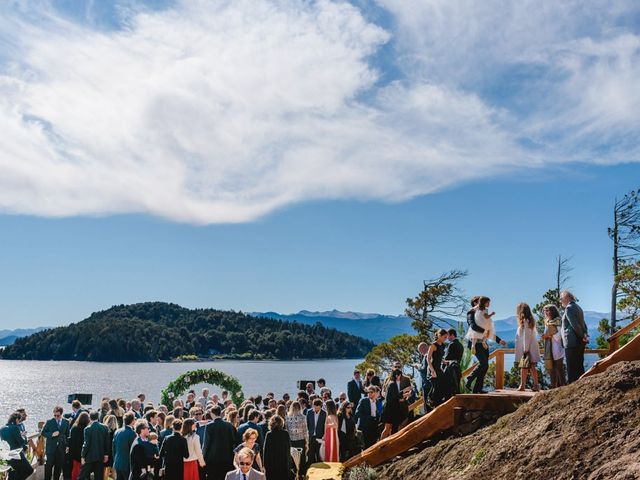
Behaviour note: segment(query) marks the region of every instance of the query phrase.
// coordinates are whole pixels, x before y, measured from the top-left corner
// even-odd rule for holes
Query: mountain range
[[[39,328],[26,329],[0,330],[0,347],[10,345],[14,343],[16,339],[28,336],[41,331],[45,330],[50,327],[37,327]]]
[[[296,313],[284,314],[273,312],[251,312],[249,315],[308,324],[319,322],[324,326],[365,338],[377,343],[386,341],[393,336],[405,333],[413,334],[410,317],[402,315],[393,316],[375,313],[345,312],[336,310],[326,311],[314,311],[302,310]],[[511,341],[515,339],[517,327],[517,320],[514,315],[503,319],[495,320],[496,331],[499,336],[507,341]],[[593,339],[599,322],[603,318],[608,318],[608,314],[591,311],[585,311],[585,321],[592,334]],[[460,320],[446,319],[439,319],[446,323],[454,324]],[[463,325],[466,329],[466,321]]]
[[[403,315],[387,315],[376,313],[368,313],[334,310],[327,311],[316,311],[302,310],[296,313],[286,314],[271,311],[267,312],[252,312],[247,315],[286,321],[294,321],[302,324],[313,325],[318,321],[324,326],[365,338],[377,343],[386,341],[393,336],[405,333],[412,334],[411,319]],[[13,344],[17,338],[21,338],[44,330],[51,327],[41,327],[32,329],[0,330],[0,347]],[[515,315],[495,321],[496,331],[501,338],[510,341],[514,339],[517,327],[517,321]],[[608,318],[608,314],[592,311],[585,311],[585,320],[592,333],[591,337],[595,338],[594,334],[601,318]],[[447,320],[454,324],[455,320]]]

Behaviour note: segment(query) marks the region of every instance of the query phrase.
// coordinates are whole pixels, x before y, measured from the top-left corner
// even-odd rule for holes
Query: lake
[[[20,406],[26,408],[28,414],[27,427],[29,431],[34,431],[38,421],[50,418],[55,405],[62,405],[66,412],[71,410],[66,402],[68,393],[92,393],[94,407],[105,397],[132,399],[139,393],[145,393],[148,401],[155,403],[159,401],[161,391],[168,383],[187,371],[204,368],[214,368],[239,379],[245,396],[272,392],[279,398],[284,392],[296,396],[296,380],[325,378],[334,395],[346,390],[346,384],[352,377],[353,368],[363,359],[344,360],[257,361],[243,360],[222,360],[206,362],[160,363],[111,363],[60,361],[24,361],[0,360],[0,424],[4,424],[10,413]],[[212,393],[219,393],[219,387],[211,387]],[[194,386],[198,394],[204,385]]]
[[[363,360],[345,360],[256,361],[222,360],[206,362],[162,363],[110,363],[59,361],[22,361],[0,360],[0,424],[4,424],[10,413],[21,406],[28,410],[27,429],[34,431],[38,421],[50,418],[53,406],[60,405],[68,412],[71,408],[66,402],[68,393],[92,393],[95,407],[103,396],[132,399],[139,393],[145,393],[148,401],[155,403],[159,401],[161,391],[168,383],[187,371],[204,368],[215,368],[239,379],[246,396],[272,392],[279,398],[284,392],[293,395],[297,392],[296,381],[306,379],[315,380],[324,376],[335,397],[341,391],[346,391],[346,384],[352,377],[353,368]],[[597,355],[585,355],[585,364],[587,368],[597,360]],[[510,369],[513,364],[513,354],[505,354],[505,368]],[[199,394],[204,385],[193,386]],[[220,388],[212,387],[212,393],[219,393]]]

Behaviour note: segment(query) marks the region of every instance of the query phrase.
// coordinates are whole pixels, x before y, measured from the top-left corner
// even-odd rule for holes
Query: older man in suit
[[[228,472],[225,477],[225,480],[263,480],[266,478],[264,474],[252,468],[252,466],[254,459],[254,453],[252,449],[244,448],[238,452],[238,463],[239,467],[235,470]]]
[[[131,447],[136,437],[133,425],[135,421],[135,414],[132,412],[126,412],[123,418],[123,427],[117,430],[114,435],[112,445],[112,449],[114,457],[113,462],[113,468],[116,473],[116,480],[128,480],[130,472],[130,455]]]
[[[65,453],[67,445],[67,439],[69,435],[70,427],[69,421],[63,417],[63,408],[57,405],[53,410],[53,417],[46,422],[41,433],[46,440],[45,453],[46,457],[45,466],[45,480],[52,480],[52,472],[53,474],[53,480],[59,480],[65,461]]]
[[[323,404],[321,399],[316,398],[313,402],[312,409],[307,412],[307,425],[309,436],[309,443],[307,457],[307,465],[311,465],[313,463],[319,462],[320,458],[319,454],[320,450],[320,444],[319,440],[323,439],[325,431],[326,412],[322,408]]]
[[[586,345],[588,342],[588,329],[584,319],[584,313],[580,306],[577,305],[575,297],[570,291],[563,291],[560,296],[560,301],[565,311],[562,320],[562,337],[565,350],[565,355],[567,366],[567,371],[568,383],[571,383],[578,379],[584,372],[584,353]]]
[[[367,387],[367,397],[361,399],[356,409],[356,416],[358,428],[363,434],[364,447],[368,448],[377,442],[378,436],[378,426],[380,421],[380,417],[377,406],[377,389],[373,386]]]
[[[205,440],[202,453],[206,464],[205,468],[208,480],[223,480],[226,473],[233,469],[233,462],[234,454],[233,450],[236,445],[235,431],[231,423],[227,422],[220,417],[221,413],[220,407],[216,405],[210,410],[213,421],[207,425],[205,432]]]
[[[103,476],[104,466],[108,459],[110,437],[108,428],[99,422],[99,411],[92,410],[89,415],[91,422],[84,430],[84,440],[81,452],[81,467],[78,480],[88,480],[92,472],[95,478],[100,480]]]

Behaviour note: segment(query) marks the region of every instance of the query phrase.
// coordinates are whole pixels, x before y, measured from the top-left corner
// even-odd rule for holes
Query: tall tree
[[[538,318],[537,324],[539,328],[544,328],[544,316],[543,309],[545,305],[552,304],[561,309],[560,300],[560,293],[567,288],[567,285],[570,278],[570,273],[573,269],[570,263],[572,257],[563,258],[561,254],[556,257],[555,280],[555,284],[554,288],[547,290],[543,296],[542,301],[533,307],[533,312]]]
[[[608,229],[608,233],[613,243],[613,282],[611,296],[610,328],[612,332],[616,330],[618,302],[625,297],[625,292],[620,289],[621,273],[623,269],[637,261],[640,254],[640,188],[627,193],[621,200],[615,200],[613,214],[613,226]]]
[[[439,314],[448,317],[458,317],[464,312],[467,305],[467,300],[458,283],[468,275],[467,271],[455,269],[444,273],[437,277],[423,282],[423,288],[415,298],[406,298],[407,307],[405,311],[406,315],[412,319],[412,326],[422,341],[430,341],[433,327],[456,326],[453,322],[435,317],[434,314]]]

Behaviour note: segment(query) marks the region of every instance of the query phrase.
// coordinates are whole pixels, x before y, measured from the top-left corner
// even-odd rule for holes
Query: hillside
[[[503,417],[494,424],[465,437],[447,439],[410,456],[379,467],[380,479],[412,478],[418,480],[437,479],[474,479],[485,476],[497,479],[640,479],[640,361],[618,363],[604,373],[583,379],[571,385],[542,393],[512,414]]]
[[[249,316],[239,312],[204,309],[187,309],[174,304],[152,302],[139,304],[115,306],[107,310],[95,313],[85,320],[65,326],[46,330],[17,340],[1,352],[4,359],[52,360],[111,361],[167,361],[182,355],[196,355],[203,358],[215,355],[234,357],[288,359],[297,358],[361,358],[374,346],[370,341],[325,327],[320,324],[308,325]]]

